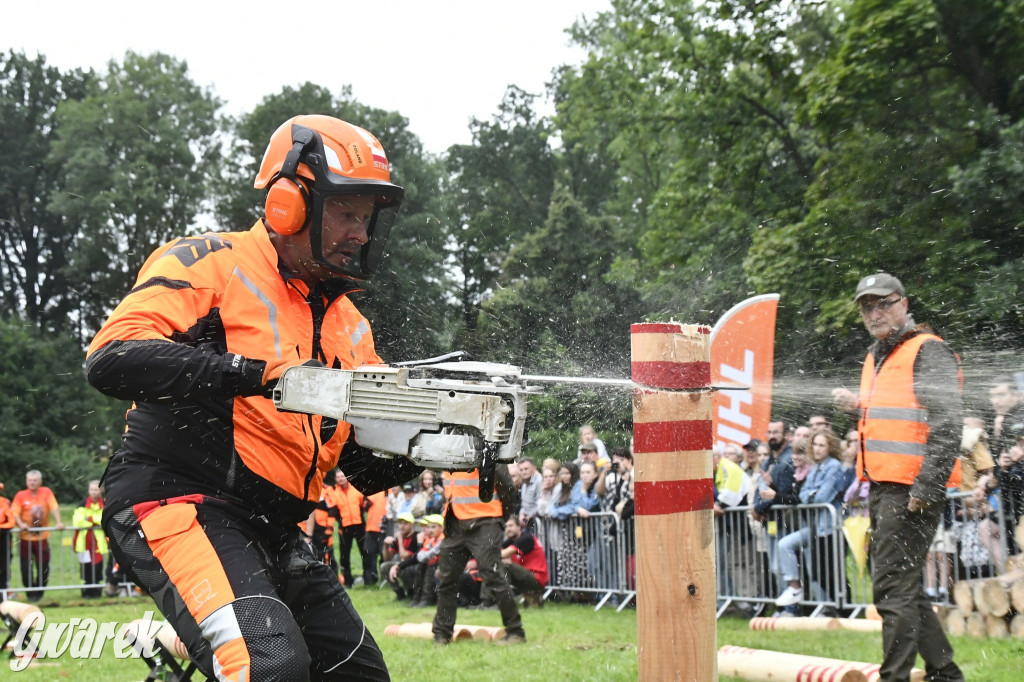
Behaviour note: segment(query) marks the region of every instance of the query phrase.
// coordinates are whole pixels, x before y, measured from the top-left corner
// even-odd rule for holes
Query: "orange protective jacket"
[[[861,440],[861,452],[858,458],[858,478],[865,480],[913,485],[928,453],[927,446],[930,431],[927,411],[918,400],[914,390],[914,364],[921,347],[926,341],[942,341],[934,334],[921,333],[901,342],[878,368],[870,351],[863,365],[860,388],[861,417],[858,428]],[[961,475],[960,461],[957,459],[946,487],[959,487]]]
[[[500,499],[496,496],[488,503],[481,502],[478,496],[479,473],[477,469],[470,472],[446,472],[444,482],[446,502],[457,519],[466,520],[478,518],[493,517],[501,518],[504,514]]]
[[[16,524],[15,519],[15,515],[12,510],[10,502],[6,497],[0,497],[0,530],[9,529],[14,528]]]
[[[292,524],[307,518],[320,498],[323,475],[335,466],[350,434],[349,424],[316,416],[279,412],[269,399],[242,389],[261,382],[264,363],[319,361],[328,367],[349,368],[380,363],[368,323],[346,296],[353,290],[351,281],[338,279],[311,288],[281,269],[278,256],[262,220],[247,232],[188,236],[160,247],[144,263],[135,285],[110,316],[89,347],[86,366],[88,379],[96,388],[117,398],[133,400],[120,450],[113,457],[104,476],[107,493],[106,517],[136,503],[197,493],[227,499],[268,518]]]
[[[364,497],[351,483],[345,490],[337,485],[330,488],[327,493],[328,500],[337,508],[339,523],[341,527],[346,527],[364,524],[362,509]]]
[[[366,526],[365,530],[368,532],[381,532],[383,519],[386,515],[386,494],[382,491],[369,496],[368,498],[370,505],[366,512]]]

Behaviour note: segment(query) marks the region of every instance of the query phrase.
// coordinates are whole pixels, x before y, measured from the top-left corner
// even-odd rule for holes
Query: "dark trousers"
[[[516,563],[503,564],[509,582],[513,588],[521,594],[533,593],[541,591],[545,588],[540,583],[535,574],[521,565]]]
[[[872,531],[871,550],[874,561],[872,576],[875,605],[883,621],[883,660],[879,678],[884,682],[903,682],[908,680],[916,655],[920,653],[925,662],[927,679],[939,682],[963,682],[963,675],[953,660],[953,651],[924,591],[923,578],[926,556],[944,509],[940,503],[918,513],[910,513],[907,508],[911,486],[888,483],[876,483],[871,486],[869,504]]]
[[[10,570],[12,557],[11,550],[11,534],[10,530],[4,529],[0,529],[0,590],[7,590],[9,586]]]
[[[351,568],[351,551],[354,543],[358,549],[362,559],[364,578],[364,584],[372,584],[373,580],[367,582],[367,577],[375,574],[376,569],[375,565],[372,573],[367,571],[367,560],[363,542],[365,535],[365,528],[363,524],[342,527],[339,537],[339,563],[344,580],[344,584],[348,587],[352,587],[354,579]]]
[[[363,552],[364,581],[366,585],[376,584],[379,580],[378,567],[383,547],[384,536],[382,532],[376,531],[366,531],[364,537],[362,544]]]
[[[458,604],[459,583],[469,558],[475,557],[484,586],[498,605],[506,631],[510,634],[523,634],[522,622],[516,601],[502,569],[500,546],[503,536],[503,526],[501,518],[491,517],[460,521],[449,511],[445,523],[445,534],[440,555],[440,584],[438,588],[438,602],[432,630],[434,635],[450,640],[452,636],[456,619]]]
[[[23,583],[26,588],[26,600],[31,601],[39,601],[43,595],[43,590],[30,588],[37,587],[44,587],[48,584],[50,569],[50,548],[47,540],[23,540],[20,542],[19,553],[20,565]]]
[[[380,569],[381,575],[385,577],[399,599],[403,599],[414,596],[417,568],[418,564],[414,564],[401,568],[400,562],[397,558],[381,564]],[[399,566],[394,581],[390,577],[390,569],[394,566]]]
[[[99,584],[99,587],[84,587],[81,591],[83,598],[98,598],[102,596],[104,578],[104,563],[102,555],[98,562],[80,564],[81,568],[81,576],[84,584],[88,585]]]
[[[103,519],[115,558],[149,594],[184,643],[191,658],[206,677],[235,680],[390,680],[381,652],[355,610],[336,573],[323,563],[295,525],[274,527],[263,517],[252,518],[250,511],[207,498],[200,504],[177,502],[160,506],[139,520],[133,507]]]

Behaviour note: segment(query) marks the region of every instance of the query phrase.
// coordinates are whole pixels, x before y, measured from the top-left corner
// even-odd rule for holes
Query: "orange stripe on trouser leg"
[[[196,519],[195,505],[178,503],[159,507],[140,521],[148,544],[190,612],[202,629],[202,622],[220,608],[234,601],[235,596],[219,558],[210,541]],[[248,650],[242,638],[236,638],[220,646],[213,652],[219,670],[218,679],[235,680],[243,673],[247,676],[251,666]]]
[[[237,638],[220,646],[213,652],[214,670],[217,679],[244,682],[248,682],[251,674],[249,655],[245,641],[241,638]]]
[[[235,596],[219,558],[208,538],[196,519],[195,505],[179,503],[164,506],[155,510],[140,521],[147,542],[196,621],[200,622],[220,607],[233,601]]]

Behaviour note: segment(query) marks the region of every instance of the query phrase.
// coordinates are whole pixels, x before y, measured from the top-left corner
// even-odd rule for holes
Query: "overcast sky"
[[[610,0],[518,0],[514,2],[377,0],[320,2],[150,1],[95,0],[90,2],[60,0],[43,3],[6,3],[0,25],[0,48],[45,55],[49,63],[65,70],[74,67],[103,69],[110,59],[120,60],[128,49],[144,54],[159,51],[187,61],[193,81],[211,88],[226,104],[225,110],[232,114],[248,111],[265,96],[309,80],[336,92],[351,84],[356,100],[371,106],[402,113],[430,152],[442,152],[452,144],[470,142],[468,123],[472,117],[489,121],[509,83],[540,94],[555,67],[563,63],[579,64],[585,56],[579,48],[569,47],[565,31],[581,14],[590,17],[610,7]]]

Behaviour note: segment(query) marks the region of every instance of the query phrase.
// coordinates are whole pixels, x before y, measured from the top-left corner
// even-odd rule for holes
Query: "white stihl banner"
[[[749,386],[750,390],[723,390],[714,393],[712,419],[715,447],[719,450],[728,443],[734,443],[742,447],[753,438],[764,439],[771,413],[776,313],[779,294],[767,294],[750,298],[738,304],[724,314],[711,332],[711,381]]]

